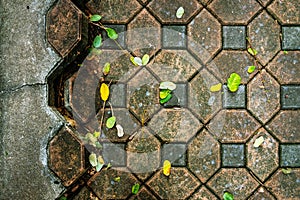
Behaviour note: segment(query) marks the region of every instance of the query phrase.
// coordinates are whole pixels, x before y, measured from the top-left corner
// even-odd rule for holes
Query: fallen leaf
[[[94,167],[97,166],[98,161],[97,163],[97,157],[95,153],[91,153],[89,156],[89,160],[90,164]]]
[[[111,168],[112,166],[111,162],[110,164],[109,162],[106,168],[107,169]]]
[[[256,68],[256,66],[248,66],[248,68],[247,72],[250,74],[254,72]]]
[[[139,57],[134,57],[134,61],[138,66],[142,66],[142,59]]]
[[[166,98],[162,99],[160,99],[160,104],[163,104],[167,102],[172,98],[172,94],[171,93],[167,95]]]
[[[292,170],[291,168],[285,168],[287,169],[283,168],[282,167],[282,172],[285,174],[289,174],[293,171]]]
[[[118,35],[114,29],[110,28],[105,28],[106,31],[109,38],[114,40],[118,38]]]
[[[159,88],[160,89],[168,89],[172,91],[176,89],[176,84],[172,82],[167,81],[165,82],[161,82]]]
[[[101,35],[97,35],[94,39],[93,44],[94,48],[99,48],[100,47],[102,43],[102,39]]]
[[[167,89],[164,89],[160,90],[160,99],[163,99],[167,97],[169,93],[170,95],[171,91],[172,90]]]
[[[132,188],[132,194],[136,195],[138,192],[140,188],[140,185],[137,183],[133,185]]]
[[[117,131],[118,138],[119,136],[120,138],[124,136],[124,131],[122,126],[118,124],[116,125]]]
[[[109,74],[110,70],[110,63],[107,62],[107,64],[106,62],[103,68],[103,73],[105,76]]]
[[[96,22],[101,20],[102,17],[100,15],[94,14],[96,15],[91,15],[90,18],[91,23],[92,22]]]
[[[119,177],[115,177],[114,180],[116,182],[120,182],[121,178],[118,176]]]
[[[97,160],[98,160],[96,167],[96,171],[99,172],[101,170],[105,163],[101,155],[99,155]]]
[[[93,137],[98,138],[100,136],[100,132],[95,131],[93,134]]]
[[[217,84],[210,87],[210,89],[211,92],[216,92],[221,90],[222,86],[222,84],[220,83]]]
[[[116,121],[116,117],[114,116],[110,117],[109,117],[106,122],[106,127],[110,129],[110,128],[114,127]]]
[[[232,73],[228,79],[227,82],[227,86],[231,92],[235,92],[237,91],[241,81],[241,77],[236,73]]]
[[[180,19],[180,17],[181,19],[184,13],[184,8],[183,7],[179,7],[176,12],[176,17]]]
[[[165,176],[169,176],[171,171],[171,162],[169,160],[165,160],[163,164],[163,173]]]
[[[149,61],[150,58],[148,54],[145,54],[142,58],[142,65],[147,65]]]
[[[254,146],[256,148],[257,148],[264,142],[264,138],[265,137],[261,136],[259,137],[255,140],[253,147]]]
[[[229,193],[230,192],[225,192],[223,195],[223,200],[234,200],[233,194]]]
[[[254,56],[257,55],[257,51],[255,49],[249,48],[247,49],[250,54]]]
[[[100,92],[101,98],[104,102],[105,101],[108,99],[110,91],[109,92],[109,88],[107,84],[103,83],[102,83],[100,88]]]
[[[131,56],[130,59],[130,60],[135,66],[139,66],[134,60],[135,57]]]

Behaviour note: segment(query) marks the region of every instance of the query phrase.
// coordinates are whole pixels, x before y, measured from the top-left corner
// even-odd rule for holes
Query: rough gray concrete
[[[50,47],[45,40],[45,14],[54,1],[50,0],[42,1],[34,0],[16,1],[0,0],[0,170],[0,200],[12,199],[55,199],[63,189],[60,185],[54,184],[55,179],[47,167],[47,141],[62,124],[61,119],[47,106],[47,95],[46,76],[53,67],[60,59],[56,53]]]

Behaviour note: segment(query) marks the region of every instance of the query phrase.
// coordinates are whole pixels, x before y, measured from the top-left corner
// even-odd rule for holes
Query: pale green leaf
[[[264,138],[265,137],[261,136],[259,137],[255,140],[255,141],[253,145],[256,149],[257,148],[264,142]]]
[[[89,156],[89,160],[90,164],[94,167],[97,166],[98,161],[97,163],[97,157],[95,153],[91,153]]]
[[[114,40],[118,38],[118,35],[114,29],[110,28],[107,28],[105,29],[109,38]]]
[[[282,167],[282,172],[285,174],[289,174],[293,171],[292,170],[291,168],[285,168],[287,169],[283,168]]]
[[[160,89],[168,89],[172,91],[176,89],[176,84],[175,84],[172,82],[166,81],[168,82],[161,82],[159,88]]]
[[[103,68],[103,73],[105,76],[109,74],[110,70],[110,63],[108,62],[106,62]]]
[[[95,131],[93,134],[93,137],[98,138],[100,136],[100,132]]]
[[[248,52],[252,55],[254,56],[257,55],[257,51],[255,49],[249,48],[248,47]]]
[[[248,70],[247,70],[249,74],[253,73],[255,71],[256,67],[257,66],[248,66]]]
[[[100,15],[94,14],[96,15],[91,15],[90,18],[91,23],[92,22],[96,22],[100,21],[102,17]]]
[[[150,58],[148,54],[145,54],[142,58],[142,65],[147,65],[149,61]]]
[[[111,128],[114,127],[114,126],[116,122],[116,117],[114,116],[110,117],[109,117],[106,122],[106,126],[107,128]]]
[[[241,77],[236,73],[232,73],[228,79],[227,82],[227,86],[231,92],[235,92],[237,91],[239,86],[241,82]]]
[[[102,39],[101,35],[97,35],[94,39],[93,43],[93,47],[95,48],[99,48],[102,44]]]
[[[176,17],[180,19],[180,17],[181,19],[184,13],[184,8],[183,7],[179,7],[176,12]]]
[[[130,60],[135,66],[139,66],[135,61],[134,59],[136,58],[132,56],[131,55]]]

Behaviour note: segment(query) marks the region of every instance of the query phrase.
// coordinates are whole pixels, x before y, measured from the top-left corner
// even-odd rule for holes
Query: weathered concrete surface
[[[35,0],[15,1],[1,0],[0,3],[0,170],[0,199],[55,199],[62,189],[59,185],[53,184],[54,180],[46,165],[47,163],[47,151],[46,149],[48,140],[61,125],[60,120],[47,105],[47,90],[45,82],[45,78],[53,66],[60,60],[56,54],[45,41],[45,14],[54,1],[52,0],[41,1]]]

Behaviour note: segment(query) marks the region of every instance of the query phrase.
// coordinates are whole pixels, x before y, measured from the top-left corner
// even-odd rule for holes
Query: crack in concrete
[[[6,89],[0,91],[0,95],[6,94],[8,93],[12,93],[22,89],[26,87],[32,87],[41,86],[45,86],[48,84],[44,83],[26,83],[24,84],[19,86]]]

